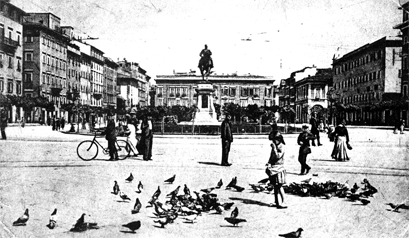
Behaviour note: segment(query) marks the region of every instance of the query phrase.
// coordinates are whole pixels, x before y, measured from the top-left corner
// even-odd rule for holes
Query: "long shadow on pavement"
[[[234,201],[240,201],[244,203],[245,204],[256,205],[269,207],[270,206],[269,204],[254,200],[244,198],[230,197],[229,199],[233,200]]]

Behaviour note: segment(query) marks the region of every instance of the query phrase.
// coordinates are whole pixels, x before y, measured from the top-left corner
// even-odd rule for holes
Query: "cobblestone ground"
[[[78,135],[68,135],[52,131],[47,127],[27,127],[22,129],[10,127],[8,131],[9,140],[0,142],[0,237],[124,237],[131,236],[121,224],[140,219],[142,226],[135,236],[146,237],[276,237],[280,234],[295,230],[301,226],[304,230],[303,237],[409,237],[409,210],[403,210],[399,213],[389,211],[386,202],[400,202],[408,198],[409,192],[408,134],[396,135],[390,131],[366,129],[350,129],[352,148],[350,152],[351,162],[335,162],[330,159],[332,145],[322,133],[323,147],[313,147],[308,161],[312,168],[310,175],[300,176],[295,135],[285,135],[286,151],[285,165],[288,171],[288,182],[299,182],[310,177],[315,181],[333,181],[355,183],[367,178],[379,191],[366,206],[339,198],[324,199],[315,197],[301,197],[287,194],[288,209],[281,210],[267,206],[273,201],[273,195],[253,192],[248,185],[266,177],[264,170],[270,151],[269,141],[263,136],[250,135],[236,136],[230,156],[231,167],[220,167],[221,147],[219,137],[187,136],[154,136],[153,161],[145,162],[139,157],[113,162],[107,161],[108,157],[103,155],[92,161],[81,161],[76,154],[76,147],[80,141],[91,137]],[[237,227],[232,227],[223,219],[231,214],[229,210],[218,216],[212,212],[201,215],[195,224],[185,224],[181,218],[162,229],[154,227],[152,208],[145,208],[148,200],[159,185],[163,191],[159,201],[164,202],[167,194],[178,186],[186,184],[192,191],[215,186],[220,178],[227,184],[236,175],[239,185],[247,188],[241,193],[223,189],[215,190],[221,201],[233,201],[239,209],[239,217],[248,220]],[[98,222],[100,229],[87,231],[83,233],[73,233],[68,231],[83,212],[89,215],[86,220]],[[119,198],[111,193],[114,179],[118,181],[121,189],[133,199],[130,203],[121,202]],[[26,226],[18,227],[12,226],[12,222],[20,216],[26,208],[30,209],[30,219]],[[58,207],[58,226],[52,231],[46,227],[50,213]],[[137,196],[143,204],[141,213],[132,215],[131,210]],[[134,193],[139,180],[146,186],[141,194]],[[176,173],[176,181],[171,186],[162,182]],[[133,183],[124,183],[130,172],[136,177]],[[99,140],[106,145],[105,140]]]

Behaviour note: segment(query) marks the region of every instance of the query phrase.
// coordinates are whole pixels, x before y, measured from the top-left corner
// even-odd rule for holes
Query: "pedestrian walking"
[[[274,131],[273,134],[277,134],[272,138],[271,148],[272,146],[270,157],[266,166],[266,172],[269,177],[270,184],[274,187],[275,206],[280,209],[287,208],[287,205],[285,205],[285,194],[284,190],[282,186],[286,183],[286,171],[284,167],[284,140],[282,135],[277,132],[279,131]],[[281,198],[281,204],[279,198],[279,194]],[[270,204],[270,206],[274,206],[274,204]]]
[[[66,118],[62,117],[60,122],[61,124],[61,129],[64,130],[65,124],[65,119]]]
[[[400,121],[400,126],[399,124],[400,134],[404,134],[405,120],[403,119],[401,120]]]
[[[349,160],[349,158],[347,154],[347,148],[351,148],[349,144],[349,136],[348,131],[345,125],[346,125],[346,123],[344,119],[335,129],[334,133],[335,139],[334,143],[335,143],[333,150],[331,154],[331,157],[337,161],[345,161]]]
[[[47,125],[50,126],[51,126],[51,119],[48,115],[47,120]]]
[[[394,122],[394,129],[393,133],[396,134],[398,133],[398,130],[400,130],[401,120],[398,116],[396,116]]]
[[[143,156],[143,160],[147,161],[148,160],[152,160],[152,145],[153,139],[152,124],[150,118],[147,117],[149,116],[144,116],[144,118],[142,122],[142,140],[144,149]]]
[[[232,141],[233,143],[232,125],[230,121],[231,120],[231,116],[228,114],[226,114],[225,118],[221,125],[221,129],[222,149],[222,158],[221,165],[224,166],[229,166],[232,164],[228,162],[229,153],[230,151]]]
[[[24,117],[21,117],[21,128],[24,128],[25,126],[25,121]]]
[[[298,146],[299,144],[300,146],[299,151],[298,160],[301,165],[301,171],[300,175],[304,175],[308,174],[311,168],[307,163],[307,155],[311,153],[310,142],[308,141],[315,139],[314,135],[308,131],[308,127],[307,125],[303,125],[302,127],[302,131],[299,135],[297,139]]]
[[[315,139],[312,140],[312,145],[315,146],[316,146],[315,141],[316,138],[318,145],[319,146],[323,145],[320,142],[320,137],[319,132],[320,134],[318,127],[318,122],[316,116],[316,112],[314,112],[311,117],[310,120],[311,129],[311,133],[315,136]]]
[[[60,129],[60,118],[56,118],[56,130],[59,131]]]
[[[0,128],[3,141],[4,140],[8,139],[7,138],[5,129],[6,129],[8,121],[7,115],[7,111],[0,111]]]
[[[105,137],[108,142],[108,146],[110,158],[109,160],[111,161],[118,160],[117,148],[116,147],[117,133],[115,124],[112,113],[108,116],[110,117],[108,120],[108,124],[105,131]]]
[[[56,129],[56,119],[55,115],[53,115],[52,122],[52,130],[55,131]]]

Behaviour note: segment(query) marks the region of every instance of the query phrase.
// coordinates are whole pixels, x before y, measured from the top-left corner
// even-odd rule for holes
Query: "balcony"
[[[99,100],[102,98],[102,93],[100,92],[94,92],[93,95],[94,99]]]
[[[52,95],[55,96],[60,96],[60,92],[61,92],[63,87],[62,86],[61,84],[51,84],[50,88],[51,92]]]
[[[13,40],[9,38],[3,37],[2,36],[2,41],[0,43],[0,49],[6,52],[6,53],[15,54],[16,50],[19,45],[19,42]]]

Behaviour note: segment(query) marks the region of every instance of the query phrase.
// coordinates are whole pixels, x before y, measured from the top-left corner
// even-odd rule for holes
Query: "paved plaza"
[[[316,182],[335,181],[343,183],[347,180],[350,186],[367,178],[379,191],[367,206],[336,197],[328,199],[287,195],[288,209],[278,209],[267,206],[274,201],[272,194],[254,192],[249,185],[267,177],[264,171],[270,152],[270,145],[266,135],[236,135],[230,155],[231,168],[217,165],[221,162],[221,146],[219,136],[154,135],[153,161],[144,161],[139,157],[113,162],[108,161],[108,156],[100,154],[95,161],[81,161],[76,154],[76,148],[79,142],[93,136],[65,134],[44,126],[30,126],[25,128],[7,127],[8,141],[0,140],[0,237],[229,237],[276,237],[280,234],[293,231],[300,227],[304,228],[303,237],[409,237],[409,210],[403,210],[399,213],[391,211],[385,203],[397,203],[409,198],[409,134],[393,134],[391,130],[360,128],[350,128],[352,150],[348,152],[352,159],[348,162],[334,162],[330,157],[332,146],[325,134],[321,132],[323,146],[313,148],[308,160],[312,168],[309,175],[299,176],[300,166],[297,160],[298,148],[295,134],[284,135],[286,145],[285,164],[288,172],[287,183],[297,182],[309,178]],[[214,191],[222,202],[234,202],[233,208],[238,207],[239,217],[248,220],[237,227],[233,227],[223,219],[231,214],[229,210],[220,215],[210,212],[198,217],[197,223],[189,224],[178,218],[163,229],[155,227],[153,209],[144,207],[159,185],[162,191],[159,201],[164,202],[165,196],[179,185],[186,185],[193,191],[215,186],[221,178],[225,182],[222,188]],[[86,220],[97,222],[100,229],[76,233],[68,232],[82,213],[87,213]],[[26,226],[17,227],[11,225],[27,207],[30,211],[30,218]],[[127,203],[111,193],[115,179],[122,190],[133,200]],[[143,225],[135,234],[126,233],[127,229],[120,225],[139,219]],[[236,175],[239,185],[245,187],[243,193],[225,189],[225,185]],[[50,214],[54,208],[58,208],[57,228],[51,230],[46,227]],[[139,214],[130,214],[136,197],[144,204]],[[134,192],[139,181],[143,182],[145,189],[139,194]],[[176,179],[173,184],[166,184],[162,181],[176,174]],[[136,179],[131,183],[124,182],[131,171]],[[106,141],[100,137],[101,142],[106,146]]]

